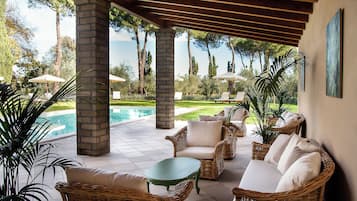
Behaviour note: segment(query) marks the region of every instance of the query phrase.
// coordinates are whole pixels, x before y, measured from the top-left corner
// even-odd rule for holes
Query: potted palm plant
[[[267,144],[272,142],[277,134],[277,132],[271,130],[273,124],[269,121],[269,117],[273,115],[273,110],[271,109],[269,104],[273,96],[278,96],[281,91],[281,84],[284,79],[284,74],[287,69],[297,64],[298,59],[295,58],[295,54],[292,48],[285,54],[274,59],[273,64],[269,67],[265,68],[256,78],[256,80],[252,88],[248,90],[247,95],[249,101],[253,112],[255,114],[257,127],[256,134],[260,135],[263,139],[263,143]]]
[[[65,97],[75,91],[75,79],[73,78],[67,82],[47,101],[38,101],[38,94],[36,91],[30,99],[23,99],[17,91],[5,84],[0,84],[0,165],[1,169],[0,176],[0,200],[17,200],[21,201],[34,200],[48,200],[49,196],[46,190],[48,186],[44,183],[44,178],[49,170],[52,170],[55,175],[57,168],[63,168],[67,166],[79,165],[77,162],[60,156],[54,152],[52,144],[40,141],[50,132],[51,124],[45,120],[39,120],[40,115],[48,108],[60,99]]]

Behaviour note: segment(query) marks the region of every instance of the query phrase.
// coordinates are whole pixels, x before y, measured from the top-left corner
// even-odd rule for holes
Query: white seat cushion
[[[214,147],[187,147],[183,150],[178,152],[176,152],[176,156],[181,157],[189,157],[199,159],[213,159],[214,157],[214,151],[215,151]]]
[[[223,122],[221,121],[188,121],[187,132],[187,145],[190,146],[206,146],[213,147],[221,140],[222,136],[222,126]]]
[[[289,167],[291,160],[289,160],[289,159],[291,155],[294,150],[295,146],[298,144],[301,139],[298,135],[294,134],[293,134],[290,139],[289,142],[286,147],[284,151],[281,156],[277,166],[278,169],[283,175],[285,172]]]
[[[103,185],[115,189],[119,189],[124,187],[127,188],[137,190],[141,192],[147,192],[147,188],[146,179],[143,177],[138,176],[129,174],[122,174],[115,172],[97,169],[86,168],[76,167],[66,168],[66,172],[67,178],[68,183],[72,183],[77,182],[85,184],[98,185]]]
[[[284,134],[280,134],[275,140],[271,146],[269,150],[264,159],[264,161],[277,165],[281,157],[281,156],[285,149],[288,143],[291,136],[289,135]]]
[[[276,192],[281,192],[290,191],[295,189],[305,184],[319,175],[321,166],[321,156],[319,152],[313,152],[303,156],[294,162],[281,178],[278,185],[276,189]]]
[[[270,193],[275,192],[277,186],[281,178],[282,174],[277,169],[274,165],[261,160],[251,160],[247,168],[244,173],[240,183],[239,187],[243,189],[255,191],[262,192]]]

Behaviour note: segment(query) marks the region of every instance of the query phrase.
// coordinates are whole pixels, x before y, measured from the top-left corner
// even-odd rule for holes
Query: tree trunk
[[[269,62],[270,56],[270,50],[265,50],[264,53],[264,68],[268,68],[270,64],[270,60]]]
[[[189,75],[193,75],[193,64],[192,59],[191,48],[190,44],[191,36],[191,31],[189,30],[187,30],[187,46],[188,50],[189,64]]]
[[[243,65],[243,68],[246,68],[247,67],[244,62],[243,57],[243,53],[241,51],[237,50],[240,56],[242,65]]]
[[[231,62],[232,68],[232,72],[235,73],[235,54],[234,47],[231,40],[231,39],[230,35],[228,38],[229,42],[229,45],[231,49],[232,57],[232,64]]]
[[[140,45],[139,36],[138,29],[136,29],[134,30],[136,42],[137,53],[138,67],[138,74],[139,80],[138,93],[140,94],[142,93],[142,89],[140,88],[141,78],[141,56]]]
[[[146,49],[148,34],[148,32],[145,32],[145,34],[143,48],[141,51],[140,66],[140,72],[139,76],[140,82],[140,92],[143,96],[144,92],[145,75],[145,73],[144,75],[146,60]]]
[[[253,72],[253,66],[254,58],[254,54],[251,54],[250,57],[249,67],[252,72]]]
[[[208,55],[209,63],[213,64],[212,63],[212,60],[210,51],[208,42],[206,42],[206,46]]]
[[[262,58],[262,52],[260,51],[258,51],[259,59],[261,71],[262,73],[264,68],[263,67],[262,60],[261,56]]]
[[[57,38],[56,51],[56,58],[54,66],[55,75],[58,77],[62,76],[61,75],[61,71],[62,53],[62,40],[60,30],[60,14],[57,10],[56,12],[56,34]],[[59,88],[59,84],[56,82],[54,85],[54,91],[57,91]]]

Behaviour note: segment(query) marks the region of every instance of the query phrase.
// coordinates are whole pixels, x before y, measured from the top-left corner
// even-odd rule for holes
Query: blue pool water
[[[52,131],[45,138],[50,138],[57,137],[76,132],[76,116],[75,111],[71,111],[67,112],[64,112],[60,114],[46,114],[41,117],[52,123],[51,127]],[[119,122],[131,120],[146,116],[153,115],[155,112],[155,108],[151,107],[110,107],[110,123],[111,125]]]

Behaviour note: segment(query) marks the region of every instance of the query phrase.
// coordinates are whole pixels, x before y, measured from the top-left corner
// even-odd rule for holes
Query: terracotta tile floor
[[[155,119],[152,117],[147,119],[119,125],[111,128],[111,153],[98,157],[82,156],[76,155],[76,140],[74,136],[54,141],[56,148],[61,154],[79,161],[86,167],[99,168],[142,175],[144,174],[144,171],[160,160],[170,157],[172,157],[172,143],[163,139],[167,135],[172,135],[180,128],[184,126],[186,122],[179,121],[175,122],[175,128],[167,130],[155,128]],[[224,201],[232,200],[233,196],[231,191],[234,186],[238,185],[241,177],[251,157],[251,142],[257,138],[250,134],[253,127],[248,125],[248,137],[238,138],[238,153],[236,159],[225,161],[225,170],[217,181],[200,180],[199,183],[201,190],[199,196],[194,189],[187,200],[192,201]],[[53,176],[47,179],[50,185],[54,185],[56,181],[65,181],[65,176],[63,172],[59,172],[53,180]],[[155,186],[151,185],[150,188],[152,193],[166,193],[166,188],[161,186]],[[51,190],[50,193],[53,198],[50,200],[61,200],[59,193],[55,190]]]

